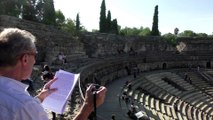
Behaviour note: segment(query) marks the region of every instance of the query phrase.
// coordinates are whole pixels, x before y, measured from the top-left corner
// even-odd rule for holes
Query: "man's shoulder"
[[[0,105],[0,111],[1,109],[0,117],[7,118],[13,118],[15,116],[19,118],[27,119],[33,116],[35,118],[37,118],[41,116],[41,115],[38,114],[42,114],[42,117],[47,118],[45,115],[46,114],[43,109],[41,105],[32,97],[27,95],[22,94],[13,96],[10,96],[13,94],[11,94],[7,96],[1,96]],[[0,91],[0,95],[2,95],[2,91]],[[6,115],[12,115],[10,116],[4,116]]]
[[[19,104],[23,105],[21,104],[27,104],[25,103],[29,102],[33,100],[33,97],[30,96],[25,93],[21,93],[16,91],[10,90],[5,91],[7,92],[3,91],[0,91],[1,98],[2,100],[0,102],[4,102],[3,101],[11,103],[16,102],[15,104],[19,105],[17,104]]]

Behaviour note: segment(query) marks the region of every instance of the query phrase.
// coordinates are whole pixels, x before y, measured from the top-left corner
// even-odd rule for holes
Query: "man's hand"
[[[94,89],[96,89],[96,103],[97,107],[101,105],[102,104],[103,104],[105,97],[106,91],[107,91],[106,87],[102,86],[101,85],[99,89],[98,89],[94,88],[97,87],[93,84],[92,84],[87,88],[85,96],[85,100],[79,112],[74,118],[73,120],[87,120],[89,115],[90,115],[90,114],[94,109],[94,93],[93,95]]]
[[[84,102],[86,106],[87,106],[90,111],[93,111],[94,107],[93,109],[94,105],[93,106],[94,102],[94,96],[93,92],[95,88],[96,90],[96,105],[97,107],[101,105],[102,104],[103,104],[105,97],[106,91],[107,91],[106,87],[102,86],[101,85],[99,89],[96,89],[96,86],[92,84],[87,88],[85,98],[85,102]]]
[[[51,84],[57,80],[57,78],[53,78],[53,79],[49,81],[49,82],[45,84],[42,90],[36,97],[40,99],[40,100],[42,103],[44,99],[49,95],[57,90],[58,89],[54,88],[50,89]]]

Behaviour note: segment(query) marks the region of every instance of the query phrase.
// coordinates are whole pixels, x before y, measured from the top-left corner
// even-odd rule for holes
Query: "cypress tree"
[[[106,23],[106,32],[110,32],[112,30],[111,27],[111,13],[109,9],[107,16],[106,21],[105,25]]]
[[[101,6],[100,16],[99,29],[100,32],[106,32],[106,11],[105,0],[103,0]]]
[[[158,5],[156,5],[155,8],[153,20],[152,31],[151,30],[151,35],[155,36],[159,36],[160,34],[158,28]]]
[[[111,23],[111,32],[117,34],[118,34],[118,28],[117,19],[113,19]]]
[[[76,31],[77,35],[80,30],[80,25],[79,12],[76,17]]]

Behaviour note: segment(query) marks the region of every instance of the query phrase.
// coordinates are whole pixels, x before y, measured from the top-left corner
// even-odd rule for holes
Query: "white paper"
[[[138,118],[140,118],[144,116],[144,113],[142,111],[138,111],[140,112],[135,113],[135,116]]]
[[[46,97],[42,103],[42,106],[47,109],[59,114],[63,114],[65,109],[66,104],[69,97],[71,95],[76,83],[79,78],[80,74],[74,74],[66,71],[60,70],[56,72],[55,77],[59,78],[49,87],[52,88],[57,88],[57,91],[51,94],[47,97]]]

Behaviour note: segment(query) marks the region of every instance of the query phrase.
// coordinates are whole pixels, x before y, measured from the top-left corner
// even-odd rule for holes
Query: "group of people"
[[[0,102],[0,119],[5,120],[48,120],[47,114],[44,109],[41,105],[42,101],[49,95],[58,90],[55,88],[50,88],[52,83],[58,79],[51,75],[44,75],[44,85],[40,93],[34,97],[30,96],[26,90],[27,86],[20,81],[25,80],[30,78],[32,71],[33,66],[36,61],[36,56],[37,52],[35,44],[36,40],[35,36],[30,33],[30,32],[16,28],[5,28],[0,34],[0,94],[1,97]],[[86,90],[84,103],[82,104],[79,113],[72,120],[86,120],[94,108],[93,101],[93,94],[92,90],[93,90],[95,86],[91,84]],[[96,99],[96,103],[97,107],[101,105],[104,102],[105,94],[107,90],[103,85],[97,91]],[[43,73],[47,73],[50,69],[46,69]],[[47,78],[52,80],[46,81]]]

